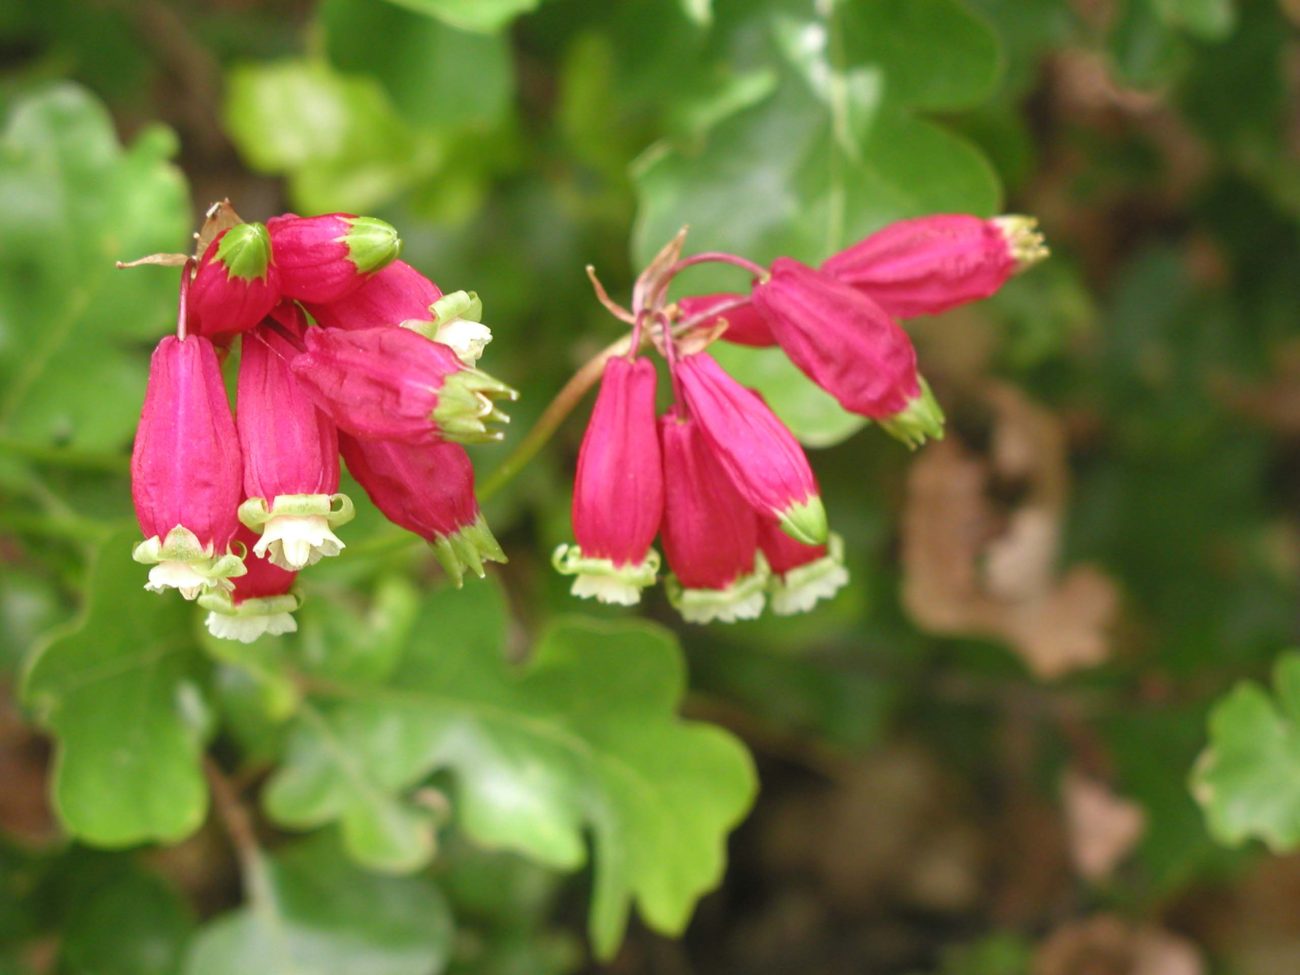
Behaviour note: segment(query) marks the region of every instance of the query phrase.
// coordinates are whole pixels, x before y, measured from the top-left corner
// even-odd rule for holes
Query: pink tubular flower
[[[295,358],[291,366],[298,381],[341,429],[358,437],[428,443],[441,440],[467,443],[500,440],[503,434],[487,427],[489,423],[505,424],[509,420],[495,405],[494,400],[518,398],[513,390],[483,372],[465,366],[450,347],[428,339],[408,329],[385,327],[353,330],[310,328],[305,333],[306,352]]]
[[[307,309],[320,325],[332,328],[363,329],[397,325],[407,321],[432,322],[431,306],[443,296],[437,285],[407,263],[397,260],[368,276],[358,288],[340,299],[326,304],[307,303]]]
[[[600,389],[579,454],[572,507],[572,524],[578,545],[560,545],[552,560],[559,572],[575,576],[572,594],[623,605],[638,603],[641,589],[654,584],[660,558],[651,546],[662,518],[664,499],[663,469],[655,415],[655,369],[651,361],[617,356],[607,360]]]
[[[700,427],[691,419],[674,412],[663,417],[660,424],[665,474],[665,497],[662,539],[667,561],[672,573],[667,584],[669,600],[687,622],[698,623],[757,618],[764,607],[767,566],[758,546],[758,517],[734,486]]]
[[[720,462],[741,494],[758,513],[775,518],[790,536],[806,544],[824,544],[828,533],[826,517],[815,478],[803,450],[790,432],[756,393],[741,386],[705,352],[682,357],[677,366],[683,396],[692,417],[715,450]]]
[[[905,318],[936,313],[994,294],[1009,278],[1046,258],[1049,253],[1032,217],[1013,215],[986,220],[963,214],[941,214],[895,222],[823,262],[821,270],[865,292],[892,317]]]
[[[132,455],[132,491],[136,514],[145,539],[133,551],[134,560],[152,566],[146,588],[154,592],[174,587],[190,600],[206,589],[231,589],[230,578],[245,572],[241,557],[229,553],[228,547],[238,525],[236,510],[240,497],[240,447],[214,347],[208,339],[195,335],[182,340],[170,335],[161,340],[153,354],[143,408]]]
[[[277,330],[260,326],[244,335],[237,390],[237,426],[244,459],[243,488],[247,499],[239,506],[239,520],[260,534],[252,548],[256,556],[263,557],[282,570],[295,571],[340,552],[344,545],[332,531],[353,518],[352,502],[338,492],[339,472],[337,436],[334,424],[318,410],[310,397],[302,390],[289,364],[298,352]]]
[[[279,273],[272,260],[271,243],[266,227],[259,223],[240,223],[221,233],[207,247],[189,287],[188,301],[190,333],[210,336],[241,332],[254,327],[280,299]]]
[[[366,441],[340,433],[340,449],[349,470],[376,506],[390,521],[428,540],[448,576],[459,587],[468,568],[480,577],[484,576],[483,561],[506,562],[506,558],[481,513],[474,492],[474,472],[466,451],[457,444],[409,444],[392,441]]]
[[[779,615],[790,615],[810,611],[818,601],[834,596],[850,579],[843,563],[843,542],[837,534],[831,533],[827,545],[817,546],[804,545],[788,537],[774,521],[761,520],[758,530],[758,542],[772,573],[768,584],[773,612]]]
[[[846,410],[872,418],[893,435],[915,448],[928,437],[942,437],[943,414],[917,371],[915,350],[905,331],[866,295],[824,273],[786,257],[775,260],[769,277],[753,286],[753,304],[769,323],[778,342],[794,364],[837,399]]]
[[[314,304],[336,301],[362,285],[369,274],[380,270],[398,257],[401,247],[400,239],[392,225],[376,218],[337,213],[306,218],[290,215],[275,217],[267,222],[276,265],[280,272],[282,293],[287,297]]]
[[[721,337],[724,341],[754,347],[767,347],[776,344],[776,340],[767,321],[744,295],[730,292],[682,298],[677,303],[681,319],[705,318],[699,328],[707,331],[724,319],[728,326]],[[711,317],[716,309],[724,309],[715,317]]]
[[[264,635],[280,635],[297,631],[297,624],[293,614],[301,604],[300,598],[291,591],[297,573],[285,570],[258,556],[249,554],[245,560],[246,573],[235,580],[232,593],[219,591],[202,594],[198,600],[199,604],[210,611],[204,623],[210,633],[218,638],[250,643]],[[245,526],[241,525],[235,537],[235,541],[249,548],[256,542],[257,536]]]

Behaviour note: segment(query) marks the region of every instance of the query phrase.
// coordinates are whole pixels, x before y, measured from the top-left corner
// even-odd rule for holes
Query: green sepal
[[[778,514],[778,521],[783,531],[795,540],[807,545],[820,545],[826,542],[829,531],[828,521],[824,506],[819,496],[813,494],[804,502],[792,505],[783,512]]]
[[[271,242],[266,227],[260,223],[239,223],[228,229],[217,244],[216,259],[225,267],[228,279],[237,278],[248,281],[264,278],[271,262]]]
[[[390,224],[377,218],[363,216],[351,218],[349,230],[342,240],[348,249],[348,258],[361,274],[365,274],[380,270],[398,258],[403,244],[395,228]]]
[[[691,589],[682,587],[675,575],[668,575],[665,586],[669,602],[687,622],[703,624],[714,621],[733,622],[739,619],[753,619],[759,616],[764,606],[770,569],[764,556],[760,552],[756,554],[754,571],[738,578],[724,589]]]
[[[463,577],[467,569],[482,579],[485,574],[483,563],[488,560],[503,563],[509,561],[491,531],[481,512],[474,522],[449,535],[438,536],[430,541],[435,556],[454,585],[459,589],[463,584]]]
[[[944,415],[927,382],[922,377],[918,377],[921,391],[903,410],[889,418],[877,421],[882,429],[914,450],[929,439],[941,440],[944,434]]]
[[[501,399],[512,401],[518,398],[518,392],[491,376],[477,369],[467,368],[448,375],[438,393],[438,402],[431,416],[443,439],[461,443],[487,442],[501,440],[504,436],[501,431],[489,428],[489,424],[509,424],[509,417],[495,406],[495,401]]]
[[[438,326],[450,321],[459,320],[481,322],[483,310],[482,303],[476,292],[456,291],[444,295],[430,306],[434,324]]]
[[[202,608],[230,617],[245,617],[283,613],[292,613],[301,607],[303,599],[295,592],[274,596],[247,598],[235,604],[230,594],[222,591],[212,591],[199,596],[196,602]]]
[[[324,517],[331,529],[339,527],[351,521],[355,515],[355,507],[346,494],[337,493],[332,495],[316,494],[276,495],[269,507],[264,497],[247,498],[238,508],[238,519],[251,530],[260,532],[267,522],[278,516],[297,516]]]

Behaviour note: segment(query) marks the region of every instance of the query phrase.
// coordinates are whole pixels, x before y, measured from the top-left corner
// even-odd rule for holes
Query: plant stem
[[[482,484],[478,492],[480,499],[486,500],[494,495],[518,474],[529,461],[536,455],[585,395],[600,379],[606,362],[612,357],[627,354],[631,344],[630,336],[625,336],[607,347],[583,365],[568,381],[546,408],[532,428],[509,455]]]
[[[209,784],[214,807],[239,861],[246,896],[250,902],[265,903],[269,896],[269,880],[261,847],[257,840],[248,809],[240,798],[237,789],[211,756],[205,755],[203,761],[204,772]]]

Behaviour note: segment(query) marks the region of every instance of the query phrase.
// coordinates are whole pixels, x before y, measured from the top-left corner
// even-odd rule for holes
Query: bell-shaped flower
[[[742,386],[704,352],[682,357],[677,365],[681,391],[691,417],[710,442],[720,463],[744,498],[759,513],[776,519],[790,536],[807,544],[823,544],[827,537],[827,521],[817,482],[801,446],[793,435],[758,395]]]
[[[746,296],[734,293],[716,293],[707,295],[685,297],[676,302],[681,320],[701,319],[700,329],[706,331],[725,321],[727,327],[720,337],[723,341],[754,347],[767,347],[777,344],[767,321]]]
[[[395,260],[380,270],[368,275],[360,286],[340,299],[324,304],[307,303],[307,309],[319,325],[330,328],[363,329],[398,325],[408,321],[429,322],[433,320],[432,307],[443,295],[437,285],[410,265],[400,260]]]
[[[843,561],[843,543],[839,535],[831,532],[826,545],[808,546],[793,540],[773,521],[761,520],[758,531],[758,542],[772,573],[768,585],[772,611],[778,615],[790,615],[810,611],[820,600],[832,598],[850,579]]]
[[[1015,215],[985,219],[963,214],[940,214],[895,222],[829,258],[821,266],[823,271],[863,291],[891,317],[902,318],[933,314],[995,294],[1010,277],[1045,259],[1049,252],[1033,218]]]
[[[300,383],[341,429],[357,437],[423,443],[450,441],[465,443],[499,440],[503,434],[488,425],[508,423],[508,417],[496,407],[496,400],[518,398],[514,390],[483,372],[466,367],[448,346],[434,342],[408,329],[387,327],[353,330],[309,328],[305,335],[306,352],[296,357],[291,366]]]
[[[247,499],[239,506],[239,520],[259,534],[252,552],[286,571],[295,571],[340,552],[344,544],[333,531],[353,517],[353,505],[346,495],[338,494],[339,466],[336,428],[300,386],[290,365],[298,350],[275,328],[260,326],[244,335],[237,388],[237,425],[243,456],[243,489]]]
[[[192,335],[184,339],[171,336],[163,338],[153,353],[143,407],[134,445],[131,465],[133,504],[145,540],[134,548],[134,560],[152,566],[146,588],[154,592],[175,587],[189,600],[210,589],[231,589],[230,579],[245,572],[241,556],[230,553],[229,546],[238,526],[236,511],[241,495],[241,452],[215,349],[207,338]]]
[[[775,260],[770,275],[753,287],[753,303],[769,323],[778,342],[794,364],[849,411],[872,418],[893,435],[914,447],[931,437],[942,437],[943,414],[917,370],[915,349],[903,328],[863,293],[825,273],[788,258]]]
[[[250,644],[264,635],[281,635],[297,631],[297,624],[293,615],[302,602],[292,589],[297,573],[286,570],[255,554],[250,554],[245,558],[246,573],[235,579],[232,592],[213,591],[202,594],[197,602],[209,611],[204,624],[212,636]],[[242,524],[235,538],[247,548],[253,546],[258,537]]]
[[[651,547],[663,516],[664,496],[663,468],[655,412],[656,369],[648,359],[616,356],[607,361],[597,399],[579,452],[572,504],[572,523],[577,545],[560,545],[552,560],[558,572],[575,576],[571,592],[578,597],[593,597],[602,602],[629,605],[639,602],[642,589],[654,584],[659,566],[659,554]]]
[[[758,545],[758,516],[736,488],[715,453],[713,445],[693,419],[674,410],[660,419],[664,465],[665,499],[661,539],[671,575],[666,582],[669,600],[688,623],[730,622],[758,617],[764,607],[768,569]]]
[[[280,299],[279,273],[273,261],[269,233],[261,223],[240,223],[222,232],[207,246],[188,290],[188,328],[190,333],[212,337],[242,332],[257,325]]]
[[[282,293],[289,298],[312,304],[322,304],[338,300],[362,285],[369,275],[384,268],[400,255],[401,243],[396,231],[390,224],[376,218],[336,213],[306,218],[290,214],[273,218],[267,222],[276,265],[280,273]]]
[[[393,523],[426,539],[452,582],[459,587],[467,570],[483,577],[485,561],[506,562],[505,556],[482,515],[474,493],[474,473],[469,456],[461,446],[449,443],[419,444],[359,439],[340,432],[339,441],[342,455],[352,476],[359,482],[377,508]]]

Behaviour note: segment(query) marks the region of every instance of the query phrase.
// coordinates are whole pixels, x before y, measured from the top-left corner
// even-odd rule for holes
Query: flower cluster
[[[134,560],[151,566],[146,589],[174,589],[208,609],[207,627],[216,636],[244,641],[295,630],[296,573],[345,548],[336,531],[353,517],[353,502],[339,491],[340,457],[374,503],[390,520],[428,540],[449,576],[459,585],[467,569],[481,576],[484,562],[506,560],[477,506],[472,465],[462,443],[500,439],[498,400],[515,398],[511,389],[474,367],[492,333],[480,321],[482,306],[473,292],[446,293],[398,257],[401,243],[393,227],[379,219],[332,213],[317,217],[278,216],[264,224],[236,222],[216,234],[198,258],[183,261],[177,334],[162,339],[154,352],[132,459],[133,500],[144,539],[134,550]],[[236,411],[230,407],[221,366],[238,342]]]
[[[938,215],[891,224],[813,268],[784,256],[765,268],[735,255],[714,252],[681,259],[681,234],[638,279],[630,311],[604,300],[616,315],[633,325],[627,353],[609,358],[578,460],[572,511],[575,544],[560,546],[552,561],[559,572],[575,576],[572,594],[630,606],[657,578],[661,561],[652,544],[659,537],[671,573],[665,583],[670,602],[691,623],[756,618],[769,599],[776,614],[802,613],[846,584],[842,541],[830,531],[814,474],[799,443],[757,393],[738,384],[704,349],[714,338],[752,346],[779,346],[794,364],[849,411],[867,417],[912,448],[943,434],[943,414],[917,366],[916,352],[899,319],[937,313],[993,294],[1012,276],[1048,255],[1033,219],[1013,215],[986,220],[966,215]],[[669,282],[682,269],[707,260],[738,264],[753,276],[750,292],[691,296],[667,304]],[[656,369],[639,355],[644,335],[663,352],[672,380],[674,405],[656,419]]]

